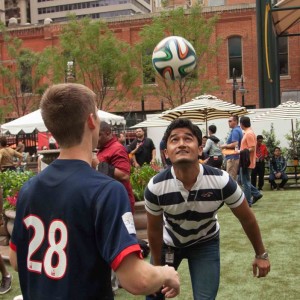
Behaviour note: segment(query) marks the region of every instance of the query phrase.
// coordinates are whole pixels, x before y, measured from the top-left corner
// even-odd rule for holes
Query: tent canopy
[[[38,130],[40,132],[44,132],[48,131],[44,123],[42,118],[40,109],[35,111],[17,119],[10,122],[6,123],[1,126],[1,132],[8,132],[11,134],[17,134],[21,132],[27,133],[31,133],[35,130]],[[124,117],[113,114],[100,110],[97,111],[101,121],[104,121],[113,125],[125,125],[126,121]]]

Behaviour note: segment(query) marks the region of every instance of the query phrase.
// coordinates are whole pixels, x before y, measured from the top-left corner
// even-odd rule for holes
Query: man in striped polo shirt
[[[177,119],[169,125],[164,136],[167,146],[165,153],[172,163],[172,167],[161,172],[151,179],[145,191],[145,199],[148,223],[148,237],[154,265],[163,265],[168,264],[174,266],[176,270],[184,258],[188,259],[194,300],[215,299],[218,291],[220,272],[219,235],[219,224],[217,218],[217,211],[225,202],[241,223],[255,251],[255,257],[253,263],[253,275],[259,277],[265,277],[270,270],[268,255],[262,241],[259,227],[254,215],[249,207],[244,194],[233,178],[226,172],[206,165],[198,164],[198,156],[201,150],[202,136],[200,129],[186,119]],[[159,293],[155,296],[148,296],[147,299],[163,299]]]

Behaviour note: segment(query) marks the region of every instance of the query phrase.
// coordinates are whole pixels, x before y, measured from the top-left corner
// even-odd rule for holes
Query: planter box
[[[146,214],[145,205],[144,201],[140,201],[135,203],[135,212],[133,216],[136,230],[137,234],[137,238],[142,239],[147,239],[147,218]]]

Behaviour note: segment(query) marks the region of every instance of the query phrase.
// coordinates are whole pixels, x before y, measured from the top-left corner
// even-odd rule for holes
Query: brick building
[[[208,66],[208,72],[204,75],[205,79],[216,79],[218,87],[212,94],[230,102],[234,99],[232,66],[237,66],[240,71],[236,75],[239,88],[241,84],[241,75],[243,75],[243,81],[246,92],[244,96],[244,104],[251,108],[259,108],[259,97],[257,35],[256,0],[236,0],[218,1],[203,0],[204,5],[203,12],[209,17],[217,13],[221,16],[215,28],[213,39],[222,38],[222,42],[217,55]],[[280,38],[279,48],[280,84],[283,99],[290,98],[294,100],[300,98],[300,36],[292,36],[287,38]],[[23,46],[39,52],[49,45],[58,45],[58,34],[62,25],[57,23],[52,23],[47,25],[21,26],[9,29],[12,33],[23,40]],[[152,14],[140,14],[131,16],[108,19],[108,23],[115,33],[117,37],[129,43],[133,44],[139,39],[138,32],[146,23],[151,22]],[[156,112],[161,109],[161,100],[146,95],[144,99],[144,106],[138,101],[127,103],[121,111],[114,111],[121,114],[139,114],[143,110],[147,113]],[[0,44],[0,59],[5,61],[6,55],[1,39]],[[237,88],[235,95],[237,104],[242,104],[242,95]],[[292,31],[300,32],[300,24],[293,27]],[[0,99],[0,105],[5,105],[4,99]],[[239,50],[235,56],[230,53]],[[3,88],[0,81],[0,89],[2,94]],[[135,84],[141,84],[141,79]],[[167,2],[172,5],[176,2]],[[179,6],[181,1],[177,0]]]

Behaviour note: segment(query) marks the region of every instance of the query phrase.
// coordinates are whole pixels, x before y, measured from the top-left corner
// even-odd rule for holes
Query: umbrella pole
[[[291,119],[292,134],[292,140],[293,152],[293,156],[294,156],[293,158],[296,156],[295,142],[295,138],[294,129],[293,119]]]

